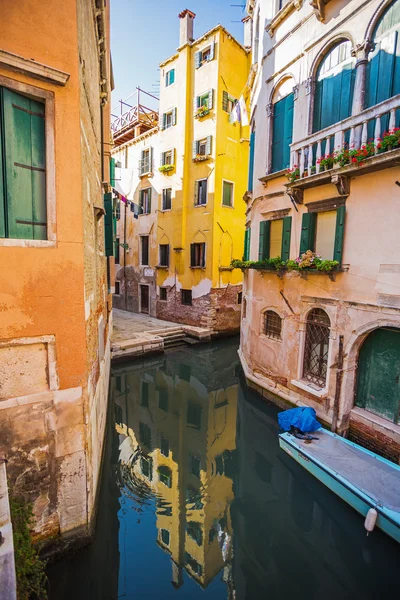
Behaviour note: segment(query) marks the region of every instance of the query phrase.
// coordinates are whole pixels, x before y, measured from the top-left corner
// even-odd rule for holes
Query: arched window
[[[276,172],[289,167],[290,165],[290,144],[292,143],[293,125],[294,105],[293,82],[291,79],[287,79],[274,94],[273,102],[272,131],[272,149],[271,171]]]
[[[380,18],[376,26],[372,35],[373,49],[370,55],[367,70],[366,101],[366,107],[370,107],[391,97],[400,93],[400,42],[399,38],[400,24],[400,0],[396,0],[389,7]],[[382,124],[383,129],[386,125]]]
[[[324,387],[326,382],[329,344],[329,336],[330,320],[327,314],[322,309],[316,308],[309,313],[307,318],[305,347],[304,351],[303,378],[319,387]]]
[[[275,312],[271,310],[269,310],[264,313],[264,334],[268,337],[276,339],[281,339],[282,320],[280,316]]]
[[[316,132],[340,121],[351,115],[353,93],[354,75],[354,59],[351,55],[351,41],[345,40],[335,45],[325,56],[319,65],[316,75],[314,103],[313,126],[313,131]]]

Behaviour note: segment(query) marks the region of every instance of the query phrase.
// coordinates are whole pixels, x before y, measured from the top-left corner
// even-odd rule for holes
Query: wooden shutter
[[[195,159],[198,152],[198,141],[195,140],[193,143],[192,150],[192,157]]]
[[[223,195],[222,202],[223,206],[232,206],[232,198],[233,186],[234,185],[229,182],[225,181],[223,181]]]
[[[115,187],[115,160],[116,159],[112,158],[110,160],[110,183],[112,187]]]
[[[139,193],[139,214],[143,214],[143,203],[144,197],[143,190],[140,190]]]
[[[302,227],[300,241],[300,256],[308,250],[314,250],[315,238],[315,231],[316,219],[317,213],[304,213],[302,219]]]
[[[201,65],[201,52],[196,52],[195,55],[195,68],[198,69]]]
[[[212,136],[207,136],[206,141],[206,154],[207,156],[211,155],[212,149]]]
[[[208,181],[207,179],[203,179],[201,183],[201,204],[203,205],[207,204],[207,197]]]
[[[194,204],[197,205],[198,205],[199,201],[199,182],[197,181],[195,181],[194,199]]]
[[[270,249],[270,220],[260,221],[259,238],[259,247],[258,260],[262,260],[269,259]]]
[[[161,152],[160,159],[160,166],[163,166],[165,163],[165,152]]]
[[[282,246],[281,255],[281,259],[284,261],[289,260],[290,256],[290,245],[291,237],[292,217],[288,216],[283,218]]]
[[[199,96],[195,96],[193,100],[193,110],[194,114],[196,114],[198,107],[199,109],[200,103],[199,105],[200,98]]]
[[[108,193],[104,195],[104,200],[105,218],[104,222],[105,244],[105,256],[113,256],[113,221],[112,198],[112,193]]]
[[[169,268],[170,261],[170,244],[166,245],[166,264]]]
[[[225,110],[223,111],[228,112],[228,99],[229,99],[227,91],[224,90],[222,96],[222,110]]]
[[[192,267],[197,266],[196,263],[196,250],[195,245],[193,242],[190,246],[190,266]]]
[[[141,150],[139,165],[139,173],[141,176],[144,172],[144,150]]]
[[[253,183],[254,163],[255,141],[255,132],[254,130],[251,134],[250,139],[250,143],[249,164],[248,189],[248,191],[253,191]]]
[[[244,256],[244,260],[246,261],[250,260],[250,252],[251,232],[251,228],[249,227],[245,232],[245,241]]]
[[[3,160],[5,164],[6,188],[6,202],[8,233],[2,225],[1,230],[10,238],[43,240],[47,238],[46,183],[45,124],[45,105],[7,89],[3,87],[4,131],[5,148]]]
[[[170,72],[170,79],[169,83],[170,85],[174,83],[175,79],[175,69],[172,69]]]
[[[149,150],[149,172],[152,172],[153,170],[153,147],[150,147]]]
[[[174,126],[176,125],[177,117],[177,109],[175,106],[172,110],[172,126]]]
[[[208,91],[208,109],[210,109],[210,111],[213,107],[213,89],[212,89]]]
[[[342,255],[344,235],[345,214],[347,206],[343,205],[337,208],[337,215],[335,236],[335,240],[333,260],[337,260],[341,265],[342,261]]]
[[[272,154],[272,173],[290,167],[290,145],[292,142],[293,124],[294,94],[290,94],[286,97],[274,104]]]
[[[210,52],[210,57],[209,59],[210,61],[214,59],[215,55],[215,43],[214,41],[211,45]]]
[[[148,188],[148,214],[152,213],[151,212],[151,202],[152,192],[152,188]]]

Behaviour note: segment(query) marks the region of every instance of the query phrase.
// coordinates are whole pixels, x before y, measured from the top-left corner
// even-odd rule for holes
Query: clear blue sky
[[[187,7],[197,14],[194,23],[194,37],[196,38],[220,23],[236,37],[243,44],[243,25],[239,21],[245,16],[243,8],[230,5],[244,5],[247,0],[110,0],[111,8],[111,48],[115,85],[115,89],[112,96],[112,107],[116,105],[119,99],[123,99],[130,95],[138,86],[147,91],[153,91],[157,89],[154,84],[159,82],[158,64],[174,53],[179,44],[179,23],[178,14]]]

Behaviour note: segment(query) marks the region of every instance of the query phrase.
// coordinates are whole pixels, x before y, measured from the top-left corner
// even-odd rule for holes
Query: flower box
[[[202,118],[210,113],[210,109],[209,109],[206,107],[202,107],[198,108],[195,114],[195,118],[198,119]]]
[[[197,154],[193,159],[193,162],[201,162],[207,160],[208,160],[209,156],[207,155],[201,155]]]
[[[171,164],[168,164],[160,166],[158,170],[162,173],[166,173],[171,171],[174,170],[175,166],[176,165]]]

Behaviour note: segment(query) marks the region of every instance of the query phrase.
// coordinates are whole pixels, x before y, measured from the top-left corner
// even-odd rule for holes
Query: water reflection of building
[[[304,600],[358,598],[365,600],[382,597],[394,597],[398,589],[398,555],[391,540],[377,531],[367,538],[362,518],[282,451],[277,442],[278,429],[275,406],[267,405],[251,390],[239,387],[237,433],[238,462],[234,486],[235,500],[232,507],[233,547],[233,578],[237,600],[272,598]]]
[[[230,505],[233,499],[233,473],[236,451],[237,386],[233,361],[232,344],[228,343],[227,352],[220,345],[217,359],[215,347],[209,346],[190,352],[173,353],[173,358],[154,359],[153,364],[146,360],[146,369],[137,363],[116,369],[113,379],[116,429],[120,435],[120,474],[124,487],[138,496],[151,493],[157,497],[157,544],[172,557],[172,584],[179,588],[183,582],[183,568],[201,587],[206,587],[224,566],[223,578],[231,588],[230,566],[232,529],[230,515]],[[216,359],[219,367],[215,373]]]

